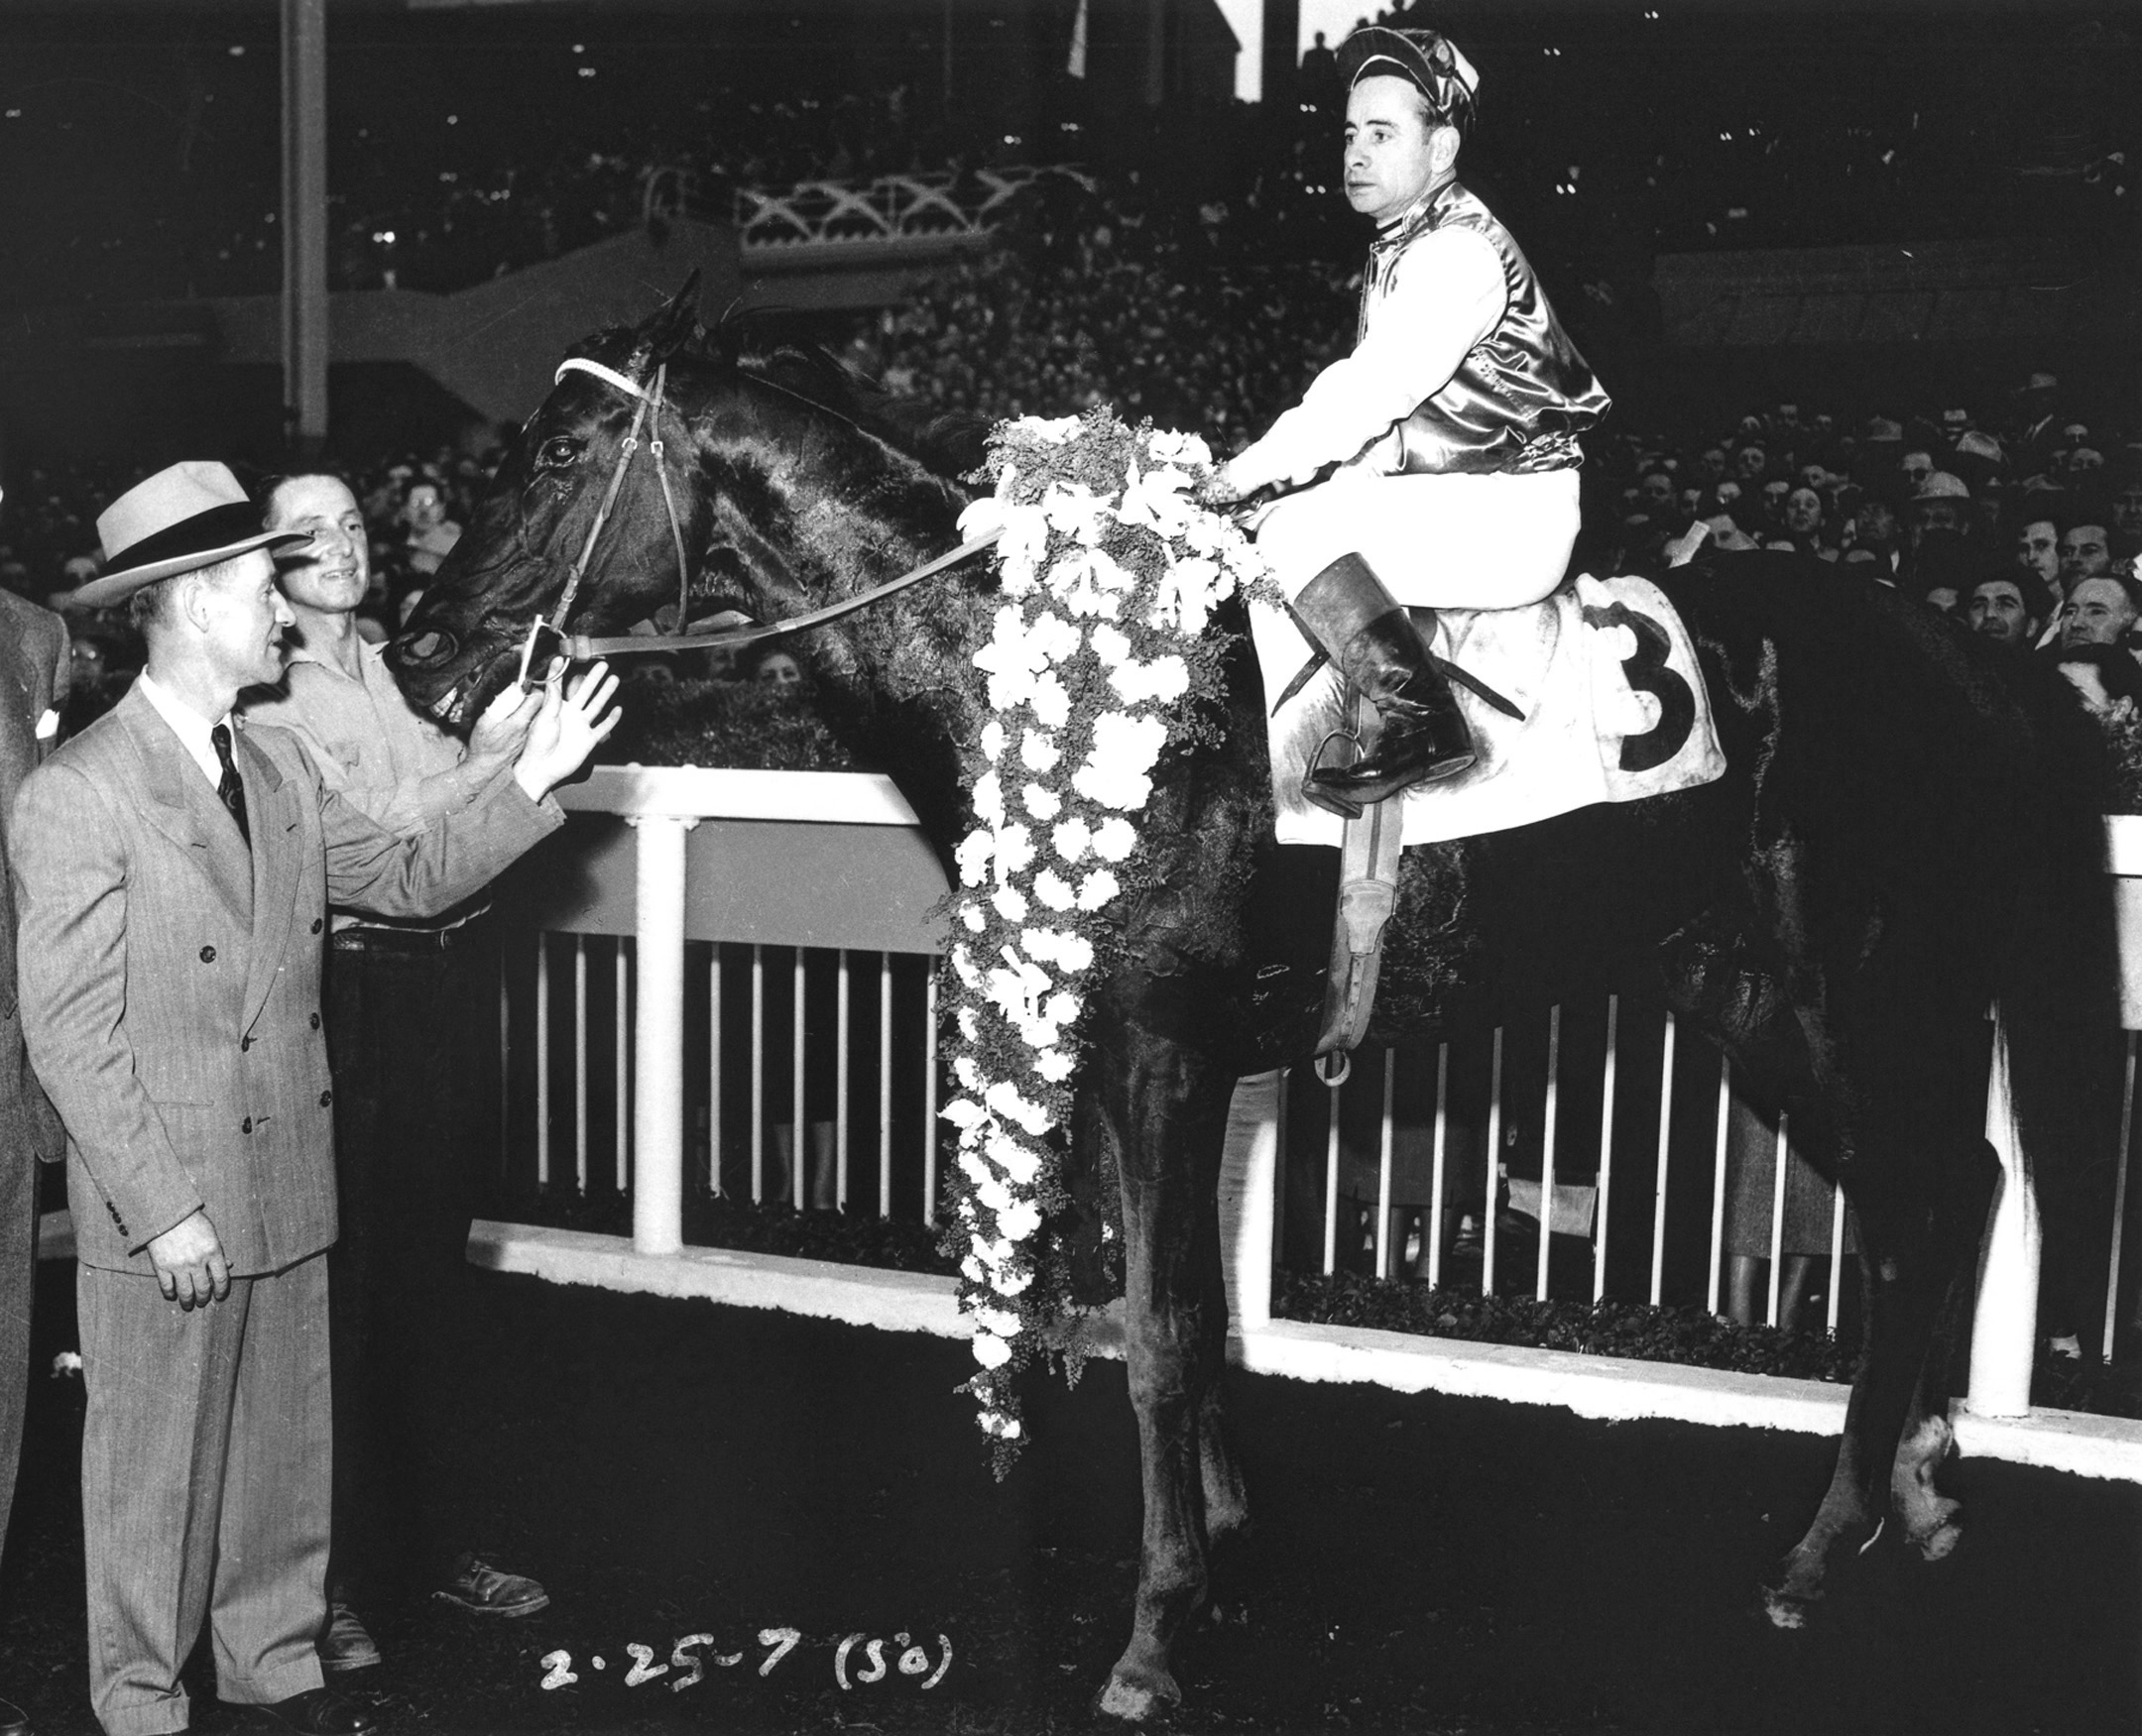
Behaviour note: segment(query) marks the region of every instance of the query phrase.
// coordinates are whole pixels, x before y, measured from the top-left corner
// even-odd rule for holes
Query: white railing
[[[782,1193],[794,1204],[895,1212],[895,1079],[914,1102],[900,1214],[934,1221],[938,1182],[936,1009],[929,958],[939,947],[942,876],[905,803],[882,777],[608,767],[562,795],[568,807],[614,828],[582,837],[572,897],[536,917],[535,927],[570,936],[571,1082],[552,1083],[562,940],[538,940],[532,977],[537,1175],[562,1181],[550,1130],[563,1092],[573,1099],[573,1179],[586,1189],[595,1163],[589,1105],[611,1102],[615,1186],[630,1193],[635,1250],[659,1257],[681,1250],[689,1080],[703,1079],[708,1132],[698,1180],[715,1193],[744,1193],[724,1185],[724,1105],[748,1094],[749,1198],[766,1199],[768,1127],[788,1127]],[[1482,1291],[1495,1291],[1504,1198],[1552,1223],[1563,1150],[1592,1160],[1589,1274],[1561,1294],[1596,1301],[1608,1295],[1617,1234],[1650,1232],[1643,1259],[1621,1261],[1649,1278],[1621,1293],[1720,1308],[1728,1172],[1728,1070],[1681,1044],[1673,1018],[1608,997],[1599,1018],[1558,1007],[1548,1015],[1545,1070],[1521,1084],[1505,1065],[1505,1031],[1493,1032],[1479,1214]],[[1322,1167],[1316,1241],[1324,1273],[1352,1263],[1367,1216],[1368,1269],[1444,1281],[1453,1180],[1451,1045],[1445,1042],[1359,1069],[1352,1087],[1308,1086],[1325,1099],[1325,1123],[1303,1156]],[[1224,1203],[1232,1305],[1244,1331],[1270,1326],[1274,1259],[1289,1203],[1287,1080],[1265,1075],[1240,1092]],[[2025,1414],[2036,1339],[2037,1245],[2027,1190],[2004,1185],[1986,1241],[1968,1405],[1989,1418]],[[829,978],[834,1081],[830,1163],[812,1147],[812,977]],[[614,942],[610,1080],[595,1068],[589,935],[631,936]],[[770,1104],[767,1070],[782,1045],[768,1030],[769,953],[788,947],[787,1102]],[[1790,1129],[1775,1132],[1766,1319],[1778,1320]],[[1568,1081],[1577,1051],[1601,1031],[1598,1121],[1575,1134]],[[1998,1026],[1986,1130],[2009,1176],[2020,1173]],[[1432,1107],[1410,1124],[1428,1143],[1424,1186],[1401,1186],[1399,1090],[1419,1088]],[[1827,1326],[1839,1326],[1845,1227],[1843,1201],[1831,1201]],[[1538,1180],[1508,1170],[1505,1130],[1536,1108]],[[854,1024],[857,978],[878,990],[875,1070],[859,1060]],[[1531,1292],[1553,1297],[1556,1243],[1575,1250],[1587,1237],[1537,1234]],[[1348,1147],[1349,1094],[1370,1092],[1372,1164]],[[2111,1350],[2129,1128],[2122,1124],[2121,1199],[2108,1231],[2115,1265],[2103,1328]],[[748,1083],[727,1062],[739,997],[749,998]],[[1695,1285],[1688,1213],[1709,1214]],[[2142,874],[2142,841],[2125,857],[2116,832],[2110,868]],[[851,1158],[877,1164],[875,1188],[852,1188]],[[687,1043],[687,997],[705,1006],[704,1034]],[[1417,1221],[1420,1253],[1404,1261],[1399,1223]],[[528,1023],[503,994],[502,1036]],[[1705,1094],[1718,1105],[1708,1126],[1689,1100]],[[2121,891],[2142,919],[2142,877]],[[1614,1197],[1648,1188],[1647,1210]],[[903,957],[914,983],[895,987]],[[1346,1189],[1347,1171],[1373,1183]]]
[[[745,250],[982,237],[995,228],[1017,193],[1046,176],[1064,176],[1090,188],[1093,181],[1075,168],[1015,167],[891,174],[867,180],[816,178],[781,188],[734,188],[724,200],[709,191],[709,182],[692,169],[669,165],[650,171],[643,190],[644,213],[651,221],[673,213],[734,224]]]

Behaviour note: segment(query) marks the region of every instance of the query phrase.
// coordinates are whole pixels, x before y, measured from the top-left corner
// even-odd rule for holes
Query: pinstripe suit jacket
[[[81,1262],[106,1269],[152,1273],[146,1243],[204,1206],[236,1275],[272,1273],[326,1247],[337,1233],[330,1079],[318,1008],[324,923],[329,900],[395,916],[426,916],[468,897],[563,819],[553,803],[532,804],[511,777],[498,779],[472,807],[407,839],[385,832],[324,784],[306,751],[285,731],[240,723],[233,753],[246,791],[251,851],[178,739],[138,689],[27,778],[13,810],[13,869],[22,924],[18,971],[29,1055],[66,1129],[69,1199]]]
[[[37,735],[38,722],[50,713],[55,725],[65,702],[70,667],[67,632],[61,620],[51,612],[0,589],[0,812],[9,808],[24,779],[52,748],[55,737]],[[22,1041],[16,983],[16,914],[9,888],[0,882],[0,1165],[35,1157],[57,1162],[63,1151],[60,1121],[30,1069]],[[0,881],[5,877],[5,832],[0,830]]]

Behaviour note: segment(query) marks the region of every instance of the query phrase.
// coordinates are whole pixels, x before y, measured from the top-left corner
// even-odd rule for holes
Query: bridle
[[[639,444],[643,424],[650,427],[648,443],[671,531],[679,578],[677,624],[680,631],[688,620],[690,574],[683,531],[665,466],[660,421],[665,406],[666,363],[657,366],[652,391],[623,373],[587,358],[568,357],[557,367],[553,385],[572,372],[586,373],[635,399],[635,411],[596,515],[567,583],[547,622],[538,611],[522,650],[519,682],[525,689],[539,681],[550,656],[561,650],[580,663],[603,657],[692,649],[733,648],[824,624],[860,610],[953,566],[997,542],[1002,531],[992,530],[896,578],[843,601],[772,624],[759,624],[733,611],[714,617],[716,625],[700,631],[599,637],[566,634],[563,630]]]

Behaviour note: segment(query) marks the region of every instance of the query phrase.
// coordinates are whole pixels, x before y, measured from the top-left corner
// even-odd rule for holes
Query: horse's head
[[[464,729],[515,675],[534,622],[550,620],[582,560],[586,567],[570,609],[570,630],[597,633],[624,628],[679,601],[678,535],[689,560],[705,545],[706,511],[691,475],[697,460],[691,420],[705,394],[695,375],[709,365],[689,349],[695,329],[696,273],[676,297],[636,327],[607,330],[575,348],[547,397],[508,448],[492,486],[388,654],[411,701],[445,726]],[[675,533],[655,464],[663,466],[677,518]],[[651,402],[660,374],[664,402]]]
[[[594,637],[730,608],[772,624],[863,590],[946,548],[964,498],[948,477],[979,460],[947,427],[900,428],[894,411],[825,358],[789,351],[748,365],[695,344],[691,285],[640,326],[606,332],[577,347],[506,454],[494,484],[389,653],[407,695],[441,724],[464,729],[515,675],[534,623],[553,621],[570,591],[561,630]],[[954,624],[914,622],[876,610],[818,640],[821,664],[859,687],[878,677],[892,691],[942,684],[939,671],[910,669],[917,647]]]

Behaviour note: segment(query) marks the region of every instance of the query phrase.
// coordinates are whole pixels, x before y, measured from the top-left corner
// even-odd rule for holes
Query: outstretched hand
[[[539,708],[538,694],[514,683],[502,689],[481,714],[470,732],[467,760],[492,770],[513,761],[525,744]]]
[[[565,681],[566,661],[554,658],[543,683],[541,704],[530,726],[513,775],[532,800],[538,800],[584,764],[598,744],[612,733],[622,714],[610,704],[619,682],[601,660],[589,666],[568,686]]]

